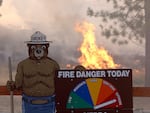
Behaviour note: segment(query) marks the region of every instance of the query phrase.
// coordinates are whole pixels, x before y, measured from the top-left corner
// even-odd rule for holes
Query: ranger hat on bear
[[[31,44],[48,44],[53,41],[46,41],[46,35],[45,35],[39,31],[36,31],[31,37],[31,41],[27,41],[24,43]]]

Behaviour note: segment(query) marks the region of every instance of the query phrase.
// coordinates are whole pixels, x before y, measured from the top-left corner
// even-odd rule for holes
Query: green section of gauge
[[[67,109],[73,109],[77,108],[79,109],[82,108],[80,109],[85,108],[93,108],[93,106],[92,106],[81,98],[76,94],[73,92],[71,92],[68,99],[67,106],[66,105]]]

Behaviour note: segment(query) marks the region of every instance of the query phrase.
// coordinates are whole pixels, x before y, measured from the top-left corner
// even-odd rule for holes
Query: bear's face
[[[29,51],[29,55],[31,59],[35,59],[39,60],[45,57],[47,57],[48,53],[48,50],[49,44],[30,44],[28,45]]]

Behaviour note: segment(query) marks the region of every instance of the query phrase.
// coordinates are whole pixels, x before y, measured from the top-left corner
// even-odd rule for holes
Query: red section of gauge
[[[107,101],[107,97],[108,98],[113,94],[117,91],[116,90],[115,87],[108,82],[104,80],[103,79],[102,87],[101,85],[101,90],[99,91],[99,95],[97,101],[97,105],[105,101],[106,99]]]

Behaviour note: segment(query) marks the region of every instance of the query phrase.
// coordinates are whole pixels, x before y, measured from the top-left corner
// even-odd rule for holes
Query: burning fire
[[[97,47],[97,46],[95,42],[95,34],[94,32],[95,28],[93,24],[86,22],[84,22],[80,24],[77,24],[75,29],[82,34],[84,39],[83,38],[83,43],[82,43],[80,48],[79,49],[79,50],[81,53],[82,54],[80,58],[78,59],[79,63],[88,69],[100,69],[115,68],[119,66],[116,64],[115,64],[113,59],[106,50],[102,47]]]

